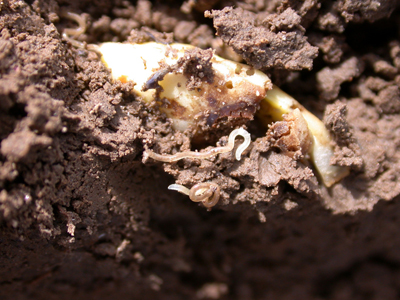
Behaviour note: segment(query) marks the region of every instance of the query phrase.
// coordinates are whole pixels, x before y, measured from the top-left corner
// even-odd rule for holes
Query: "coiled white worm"
[[[239,162],[242,154],[245,150],[250,144],[251,140],[251,136],[244,128],[239,128],[232,131],[229,136],[227,145],[225,146],[215,147],[205,151],[206,152],[200,152],[190,151],[180,152],[173,155],[163,154],[158,154],[149,149],[145,150],[143,155],[145,159],[149,157],[155,160],[171,163],[185,158],[202,159],[209,158],[218,154],[229,152],[234,148],[234,143],[237,136],[242,136],[244,139],[243,143],[238,147],[235,154],[235,157]]]
[[[189,189],[182,185],[176,184],[172,184],[168,186],[168,190],[174,190],[186,195],[188,195],[192,202],[202,202],[205,207],[210,208],[214,206],[218,203],[220,196],[220,189],[217,183],[210,182],[202,182],[204,183],[199,183],[195,185],[190,189]]]

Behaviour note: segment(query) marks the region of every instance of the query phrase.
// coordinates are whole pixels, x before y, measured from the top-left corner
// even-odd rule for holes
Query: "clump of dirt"
[[[210,84],[214,83],[214,72],[212,68],[211,59],[213,55],[213,51],[211,49],[207,50],[203,50],[195,48],[195,49],[187,51],[185,54],[185,58],[182,67],[183,73],[188,79],[186,86],[188,90],[193,90],[201,86],[202,82],[206,82]]]
[[[0,3],[0,263],[0,299],[135,298],[208,299],[356,299],[371,295],[378,299],[396,299],[400,281],[398,228],[400,224],[400,155],[398,149],[400,142],[400,41],[397,23],[399,12],[396,1],[277,1],[237,1],[232,2],[213,0],[162,3],[140,0],[133,4],[127,1],[40,1],[5,0]],[[176,163],[142,162],[143,146],[150,146],[160,153],[171,153],[192,149],[191,132],[173,132],[170,120],[159,111],[156,103],[145,104],[131,92],[134,83],[113,82],[109,71],[94,52],[75,48],[62,39],[61,30],[76,25],[60,16],[67,11],[83,15],[88,29],[76,39],[85,43],[135,41],[185,42],[204,49],[212,47],[217,54],[249,64],[266,72],[288,92],[323,120],[334,138],[333,164],[351,167],[350,175],[329,189],[321,185],[307,157],[305,131],[293,126],[293,115],[264,129],[255,120],[246,124],[252,135],[252,143],[239,162],[232,153],[225,153],[206,160],[186,159]],[[211,211],[166,187],[175,182],[190,187],[205,180],[215,182],[221,187],[221,200]],[[201,76],[190,64],[205,56],[194,53],[186,68],[194,86]],[[215,126],[213,134],[219,145],[227,143],[226,131]],[[211,145],[199,143],[195,147],[206,148]],[[207,68],[207,59],[199,62]],[[197,50],[203,54],[212,50]]]
[[[364,164],[361,155],[361,150],[357,141],[353,136],[352,129],[348,123],[346,117],[347,109],[345,103],[338,102],[327,106],[325,116],[324,122],[334,137],[336,143],[335,146],[335,155],[332,159],[332,164],[343,166],[349,166],[356,170],[360,171]]]
[[[316,47],[311,46],[304,35],[304,29],[300,24],[301,18],[293,9],[289,8],[284,11],[280,14],[271,14],[258,25],[255,15],[240,8],[234,9],[227,7],[220,11],[215,10],[211,12],[206,12],[205,17],[212,17],[218,35],[227,45],[232,46],[235,51],[242,56],[247,63],[253,66],[257,69],[264,69],[277,68],[291,70],[311,69],[313,60],[317,55],[318,51]]]

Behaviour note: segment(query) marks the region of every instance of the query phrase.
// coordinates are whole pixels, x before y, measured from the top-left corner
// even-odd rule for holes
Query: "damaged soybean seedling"
[[[201,136],[205,132],[226,126],[230,128],[240,126],[253,118],[255,114],[267,125],[282,120],[285,114],[294,114],[299,123],[305,124],[310,146],[306,148],[323,184],[329,187],[349,174],[349,168],[331,165],[330,161],[333,155],[332,138],[322,121],[306,109],[296,100],[272,84],[267,75],[247,65],[227,60],[218,56],[211,50],[202,50],[193,46],[179,43],[165,44],[153,42],[136,44],[107,42],[99,45],[88,45],[90,50],[94,50],[100,54],[102,62],[110,69],[113,79],[124,82],[131,81],[135,84],[133,91],[139,99],[148,103],[156,101],[161,111],[172,120],[174,130],[183,131],[191,129],[195,136]],[[144,158],[149,157],[162,162],[172,162],[185,158],[204,159],[222,153],[232,151],[237,134],[243,136],[245,141],[236,151],[236,157],[239,161],[241,154],[250,143],[250,135],[243,129],[236,129],[230,134],[228,145],[201,152],[187,151],[173,155],[157,154],[147,149],[144,153]],[[175,184],[168,187],[188,195],[192,201],[201,202],[207,207],[215,205],[218,201],[220,191],[212,181],[193,186],[191,189]],[[77,21],[77,15],[69,14],[68,17]]]
[[[196,122],[206,119],[207,123],[211,126],[210,118],[215,120],[219,117],[235,115],[235,109],[245,109],[252,114],[256,112],[255,108],[261,105],[258,115],[268,115],[273,119],[265,117],[266,122],[272,122],[282,120],[283,115],[290,113],[297,108],[307,123],[311,136],[311,146],[309,150],[312,162],[318,172],[323,183],[329,187],[347,175],[349,171],[347,167],[336,166],[330,165],[330,160],[333,155],[333,149],[331,145],[331,137],[323,122],[305,108],[297,101],[277,87],[272,85],[268,77],[260,71],[252,69],[248,66],[221,58],[213,54],[210,60],[211,73],[215,74],[213,81],[202,80],[198,88],[191,90],[186,86],[188,79],[184,74],[185,70],[180,68],[183,64],[180,60],[184,59],[186,54],[188,58],[195,47],[189,45],[177,44],[166,45],[152,42],[143,44],[137,44],[103,43],[99,47],[103,62],[111,69],[114,79],[131,80],[136,83],[134,92],[146,102],[155,101],[162,101],[161,108],[173,121],[174,129],[183,131],[190,126],[197,127]],[[153,81],[156,76],[157,86],[148,90],[149,81]],[[153,157],[157,160],[170,162],[167,157],[163,160],[162,156]],[[181,153],[182,157],[201,157],[200,153],[190,156]],[[162,76],[159,76],[161,70],[170,70],[166,73],[162,72]],[[146,152],[151,158],[152,152]],[[222,111],[227,114],[221,116]],[[209,116],[219,116],[213,118]]]

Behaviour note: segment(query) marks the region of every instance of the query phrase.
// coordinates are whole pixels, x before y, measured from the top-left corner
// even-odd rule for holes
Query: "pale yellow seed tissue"
[[[150,43],[138,44],[105,43],[100,45],[98,50],[102,55],[102,59],[106,66],[111,69],[113,78],[122,82],[131,81],[135,82],[134,92],[145,101],[162,100],[161,110],[167,114],[173,121],[174,128],[178,130],[183,131],[196,122],[204,113],[217,112],[224,108],[228,110],[236,104],[241,102],[249,106],[256,106],[265,96],[266,91],[273,87],[267,75],[246,65],[224,59],[214,54],[211,59],[212,67],[215,77],[212,83],[202,82],[201,88],[190,90],[185,86],[189,78],[178,71],[166,73],[162,80],[158,82],[163,91],[159,95],[158,99],[155,98],[156,94],[155,88],[143,91],[144,84],[157,72],[168,66],[173,66],[184,56],[186,51],[194,49],[194,46],[175,43],[168,45],[151,42]]]

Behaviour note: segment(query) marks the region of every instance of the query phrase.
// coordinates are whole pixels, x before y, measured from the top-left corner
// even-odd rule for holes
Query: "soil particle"
[[[389,44],[390,48],[390,55],[393,61],[394,66],[399,70],[400,68],[400,43],[397,41],[393,41]]]
[[[134,18],[144,25],[149,26],[152,24],[152,8],[151,10],[152,5],[150,1],[144,0],[139,0],[137,4]]]
[[[397,72],[398,71],[396,67],[391,65],[390,63],[384,60],[378,56],[374,54],[370,53],[371,54],[368,54],[363,57],[366,62],[371,66],[376,73],[382,75],[387,78],[392,79],[394,78]]]
[[[352,129],[348,123],[346,117],[347,108],[345,104],[338,101],[338,102],[327,106],[325,111],[324,122],[327,127],[333,135],[336,143],[335,148],[335,156],[331,159],[331,163],[334,164],[344,166],[351,166],[352,168],[360,170],[363,165],[363,161],[361,157],[361,151],[356,139],[354,139]]]
[[[227,7],[219,11],[206,12],[205,16],[212,18],[219,37],[227,44],[233,47],[236,52],[242,56],[247,63],[253,66],[257,69],[264,69],[275,68],[293,70],[312,69],[312,61],[317,55],[317,48],[310,45],[303,33],[304,29],[299,24],[300,17],[291,9],[286,10],[281,14],[271,16],[265,20],[267,27],[258,25],[253,14],[240,8],[235,9]]]
[[[324,3],[321,8],[321,13],[317,18],[317,26],[322,30],[326,30],[340,33],[344,31],[347,24],[352,22],[359,23],[366,21],[370,22],[374,22],[380,19],[388,17],[391,15],[396,6],[395,0],[369,1],[361,2],[354,0],[342,0],[340,1]]]
[[[322,13],[319,14],[316,21],[317,27],[321,30],[331,32],[341,33],[345,30],[346,24],[343,18],[341,18],[340,13],[338,13],[335,7],[335,3],[333,2],[328,2],[324,8],[322,8]]]
[[[342,59],[344,52],[349,48],[345,42],[343,37],[338,35],[334,35],[324,36],[319,33],[309,35],[310,43],[318,47],[322,54],[322,57],[325,62],[329,64],[335,64],[339,63]]]
[[[398,113],[400,110],[400,104],[399,85],[394,82],[389,82],[382,79],[378,77],[368,77],[359,84],[358,90],[361,96],[367,101],[371,101],[379,108],[380,112],[388,114]]]
[[[317,77],[318,87],[320,91],[320,99],[327,100],[331,101],[336,99],[340,91],[340,87],[342,83],[347,81],[351,81],[360,75],[364,68],[364,64],[360,60],[353,56],[344,61],[337,66],[333,68],[329,67],[324,68],[317,73]]]
[[[196,26],[196,22],[182,21],[176,25],[176,26],[174,30],[174,36],[177,41],[182,42],[189,42],[189,35],[195,30]]]
[[[366,20],[372,22],[390,16],[394,9],[396,1],[394,0],[369,1],[365,2],[340,0],[337,4],[337,10],[341,12],[341,16],[344,18],[347,23],[351,21],[356,22],[362,22]]]
[[[10,160],[14,162],[18,161],[27,156],[33,147],[39,148],[45,148],[51,145],[52,140],[48,137],[44,136],[38,136],[32,132],[28,131],[29,132],[19,131],[11,134],[5,139],[1,143],[1,153],[5,156],[7,156]]]
[[[269,15],[263,20],[263,24],[266,25],[267,28],[273,32],[282,31],[290,31],[295,29],[304,30],[300,25],[301,21],[301,17],[291,8],[288,8],[279,14],[273,14]]]
[[[321,3],[317,1],[310,0],[302,1],[290,0],[288,0],[280,4],[278,11],[281,11],[282,9],[291,8],[295,10],[297,14],[301,17],[301,24],[304,28],[308,28],[318,15],[318,13],[321,7]]]
[[[181,67],[183,71],[183,73],[188,79],[186,86],[188,90],[193,90],[200,87],[202,84],[202,82],[206,82],[211,85],[214,81],[214,72],[212,68],[211,59],[214,53],[211,49],[207,50],[203,50],[197,48],[185,52],[184,60]],[[180,62],[176,63],[180,65]]]

